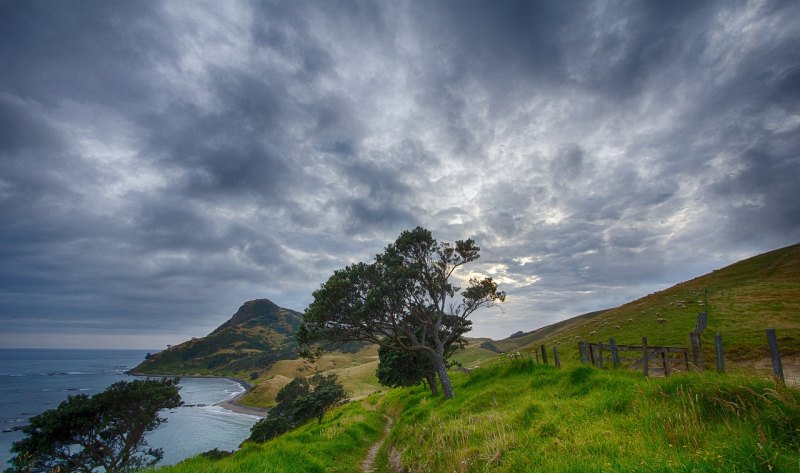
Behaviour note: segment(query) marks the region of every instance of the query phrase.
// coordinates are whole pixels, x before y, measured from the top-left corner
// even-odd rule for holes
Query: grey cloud
[[[582,312],[613,305],[716,267],[730,257],[764,251],[800,240],[797,173],[800,150],[797,119],[800,31],[793,21],[800,8],[795,3],[693,2],[646,3],[416,2],[248,2],[228,6],[102,2],[11,2],[0,5],[0,60],[6,67],[0,81],[0,252],[0,321],[19,334],[45,323],[66,333],[80,327],[88,333],[174,333],[177,341],[190,333],[180,327],[215,327],[246,298],[270,297],[282,305],[302,310],[313,291],[335,268],[370,259],[405,229],[422,223],[444,241],[473,237],[484,250],[475,270],[507,272],[510,298],[505,313],[477,317],[475,335],[503,336]]]
[[[75,101],[102,103],[112,106],[133,106],[140,101],[149,99],[157,85],[149,75],[155,60],[174,60],[170,30],[164,22],[157,4],[113,3],[98,1],[81,2],[73,1],[55,3],[36,1],[4,1],[0,13],[0,27],[3,37],[0,53],[4,66],[4,89],[23,96],[35,96],[36,100],[51,106],[59,103],[66,95]]]

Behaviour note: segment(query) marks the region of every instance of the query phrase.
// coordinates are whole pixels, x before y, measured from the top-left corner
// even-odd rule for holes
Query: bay
[[[147,352],[143,350],[12,349],[0,349],[0,431],[0,472],[4,469],[12,456],[10,449],[13,442],[22,438],[22,432],[9,430],[27,424],[28,418],[55,407],[70,395],[81,394],[94,395],[115,382],[123,380],[129,381],[137,378],[124,373],[143,361]],[[183,378],[180,383],[182,399],[186,405],[162,414],[168,419],[161,427],[147,436],[150,446],[164,449],[164,458],[160,465],[174,464],[184,459],[212,449],[233,450],[248,436],[251,426],[257,421],[257,417],[232,412],[214,404],[230,399],[243,392],[244,388],[236,382],[220,378]]]

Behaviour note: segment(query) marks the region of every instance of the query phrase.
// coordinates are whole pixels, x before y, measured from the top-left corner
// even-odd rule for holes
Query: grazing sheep
[[[596,331],[591,331],[590,333],[590,337],[591,336],[596,334]]]
[[[666,322],[666,319],[662,318],[657,318],[656,321],[660,323],[662,323]]]
[[[620,329],[620,325],[616,325],[616,327],[615,325],[616,329]]]

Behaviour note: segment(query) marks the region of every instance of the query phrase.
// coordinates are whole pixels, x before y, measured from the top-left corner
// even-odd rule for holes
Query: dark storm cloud
[[[494,276],[510,294],[505,311],[476,317],[476,335],[499,336],[622,302],[745,256],[799,241],[800,95],[798,5],[791,2],[608,2],[336,2],[250,2],[215,4],[108,2],[3,2],[0,12],[0,219],[0,318],[7,330],[3,345],[45,326],[54,333],[125,334],[175,341],[209,332],[248,298],[269,297],[281,305],[302,310],[313,291],[335,268],[371,258],[405,229],[424,224],[444,241],[474,237],[484,252],[473,272]]]
[[[158,83],[150,80],[151,69],[157,60],[173,60],[170,31],[157,10],[158,4],[92,1],[74,1],[56,2],[11,0],[0,5],[0,30],[3,36],[0,52],[4,67],[3,87],[4,91],[32,98],[47,105],[56,105],[66,97],[75,100],[130,107],[138,101],[149,101]]]

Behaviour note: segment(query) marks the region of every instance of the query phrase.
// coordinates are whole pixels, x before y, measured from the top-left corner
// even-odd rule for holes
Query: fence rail
[[[674,370],[673,365],[684,365],[687,371],[690,369],[689,350],[683,347],[669,346],[658,346],[648,345],[645,336],[641,345],[618,345],[612,337],[607,344],[601,341],[597,343],[585,342],[578,342],[581,361],[586,364],[591,364],[600,368],[608,365],[619,368],[624,363],[633,369],[641,369],[646,376],[649,372],[649,365],[653,361],[659,362],[663,368],[665,376],[669,376],[670,371]],[[679,355],[678,359],[672,355]],[[619,355],[624,352],[626,356]],[[630,355],[635,353],[639,356]]]

